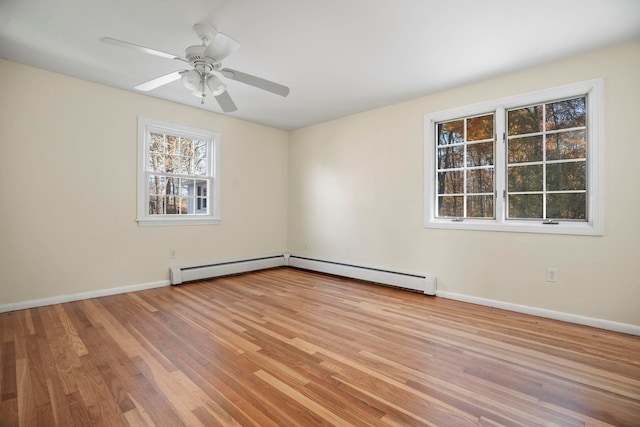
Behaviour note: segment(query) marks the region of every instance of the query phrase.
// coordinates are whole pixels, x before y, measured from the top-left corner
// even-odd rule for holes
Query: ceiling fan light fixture
[[[182,73],[181,80],[182,84],[189,90],[193,92],[202,90],[201,86],[201,82],[202,78],[199,72],[195,70],[190,70]]]
[[[207,78],[206,83],[209,89],[210,89],[214,96],[218,96],[226,91],[227,87],[217,76],[213,75],[212,75]]]

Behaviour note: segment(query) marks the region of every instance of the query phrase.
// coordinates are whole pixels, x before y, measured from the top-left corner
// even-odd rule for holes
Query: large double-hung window
[[[601,235],[603,219],[602,175],[603,149],[601,120],[602,80],[593,80],[567,86],[426,115],[425,122],[425,227]]]
[[[219,222],[219,181],[218,176],[219,134],[210,131],[139,117],[138,215],[138,224],[146,225],[214,224]]]

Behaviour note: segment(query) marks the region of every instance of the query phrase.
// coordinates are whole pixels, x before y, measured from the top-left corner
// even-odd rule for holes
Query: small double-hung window
[[[219,134],[210,131],[139,117],[138,215],[138,224],[145,225],[214,224],[219,222],[218,212],[219,188],[218,170]]]
[[[552,233],[601,235],[603,219],[602,175],[603,149],[601,118],[602,88],[601,79],[432,114],[425,116],[425,227]]]

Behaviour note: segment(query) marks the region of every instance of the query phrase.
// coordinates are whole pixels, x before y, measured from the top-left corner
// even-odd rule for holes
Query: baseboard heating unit
[[[234,274],[277,267],[285,265],[285,255],[278,255],[251,259],[239,260],[204,265],[181,267],[170,267],[170,282],[173,286],[185,282]]]
[[[393,286],[420,292],[429,295],[436,295],[437,279],[435,276],[423,274],[417,274],[397,272],[374,268],[308,258],[285,254],[285,257],[288,261],[286,265],[293,267],[347,277]]]

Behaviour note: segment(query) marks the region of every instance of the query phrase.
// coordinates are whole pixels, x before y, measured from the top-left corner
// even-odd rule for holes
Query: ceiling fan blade
[[[232,69],[226,68],[219,71],[227,78],[234,80],[268,91],[281,96],[286,97],[289,93],[290,89],[287,87],[282,85],[265,79]]]
[[[108,37],[104,37],[100,39],[101,42],[117,46],[122,47],[128,48],[136,50],[149,54],[165,58],[171,59],[175,59],[183,61],[188,63],[187,59],[172,54],[138,45],[124,41]]]
[[[230,112],[237,111],[237,108],[235,104],[229,94],[228,91],[225,90],[222,94],[215,96],[216,100],[224,112]]]
[[[170,73],[140,84],[134,87],[134,89],[142,91],[149,91],[164,85],[172,82],[181,78],[182,71],[176,71],[171,73]]]
[[[212,42],[210,43],[205,51],[204,56],[205,56],[219,62],[238,49],[240,45],[237,41],[223,33],[217,33]]]

